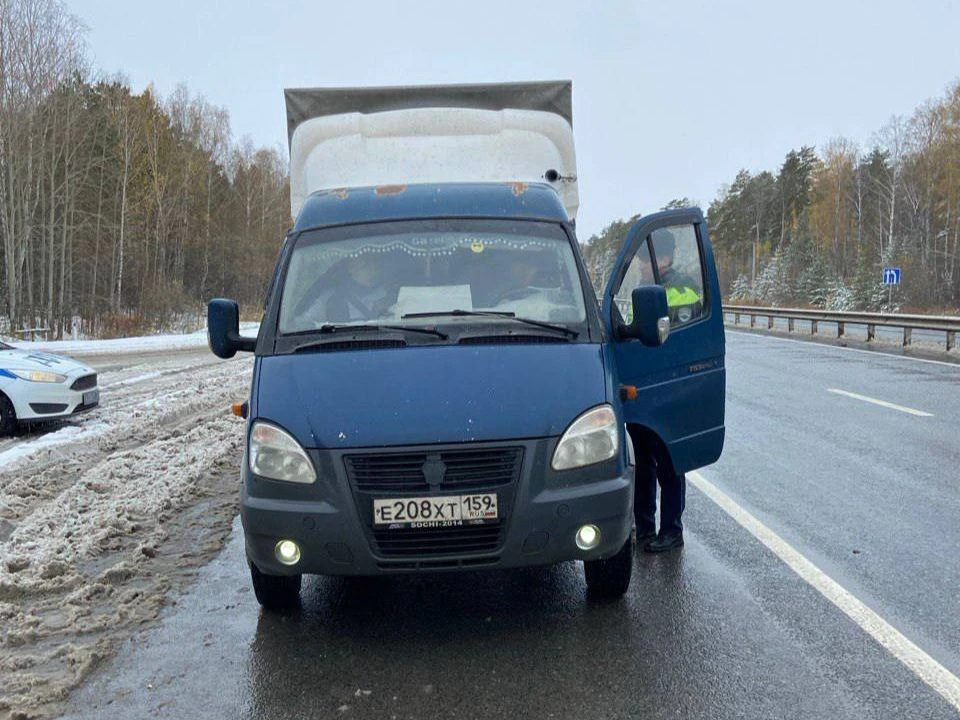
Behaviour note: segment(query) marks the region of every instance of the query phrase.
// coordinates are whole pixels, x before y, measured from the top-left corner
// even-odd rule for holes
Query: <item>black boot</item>
[[[684,544],[682,534],[669,534],[665,535],[661,534],[651,541],[646,543],[643,547],[644,551],[650,553],[659,553],[681,548]]]
[[[644,548],[649,543],[657,538],[657,534],[655,530],[651,530],[643,531],[638,528],[636,532],[636,543],[638,548]]]

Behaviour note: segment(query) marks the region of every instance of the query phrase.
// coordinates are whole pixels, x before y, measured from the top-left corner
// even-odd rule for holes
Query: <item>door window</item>
[[[640,245],[629,265],[614,295],[615,305],[627,324],[632,323],[632,290],[642,285],[661,284],[666,290],[672,328],[680,327],[701,318],[705,313],[704,277],[696,230],[694,224],[684,224],[655,229]]]
[[[630,324],[633,319],[632,292],[635,288],[645,285],[656,284],[657,280],[652,271],[652,264],[649,246],[649,239],[644,239],[628,266],[623,278],[614,296],[614,304],[626,324]]]

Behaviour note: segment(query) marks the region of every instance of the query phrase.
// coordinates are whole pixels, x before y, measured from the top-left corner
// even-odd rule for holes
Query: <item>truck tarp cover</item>
[[[537,82],[455,85],[378,87],[374,88],[286,89],[285,94],[289,142],[297,125],[312,118],[356,112],[367,114],[390,111],[431,107],[471,108],[497,111],[506,109],[531,110],[549,112],[562,116],[572,127],[572,83],[568,81],[543,81]]]

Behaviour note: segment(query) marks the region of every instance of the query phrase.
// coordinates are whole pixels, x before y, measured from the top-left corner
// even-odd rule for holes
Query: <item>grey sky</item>
[[[908,114],[960,77],[960,3],[950,0],[846,2],[835,0],[792,2],[618,2],[490,0],[470,3],[413,1],[390,3],[212,1],[67,0],[72,9],[90,28],[88,39],[95,66],[107,73],[122,71],[138,91],[150,81],[164,97],[180,82],[229,110],[234,136],[250,135],[256,144],[286,146],[282,88],[296,86],[336,86],[563,79],[574,81],[574,120],[581,191],[580,234],[583,240],[614,219],[654,211],[674,197],[687,196],[706,206],[742,166],[751,170],[776,169],[789,149],[843,135],[863,143],[894,114]]]

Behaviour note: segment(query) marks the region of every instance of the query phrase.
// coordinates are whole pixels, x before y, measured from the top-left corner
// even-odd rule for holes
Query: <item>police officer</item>
[[[666,448],[659,443],[647,442],[643,438],[633,437],[636,461],[635,515],[638,543],[646,552],[657,553],[677,549],[683,546],[682,514],[685,508],[686,482],[684,474],[676,472]],[[666,291],[671,323],[684,324],[702,314],[701,283],[674,267],[676,240],[670,230],[663,229],[653,232],[653,245],[660,281]],[[660,487],[660,529],[656,530],[657,490],[658,483]]]
[[[666,229],[660,229],[653,233],[653,246],[660,278],[660,283],[666,290],[671,322],[677,324],[688,322],[701,314],[703,309],[701,283],[692,277],[674,267],[676,240],[672,232]]]
[[[681,519],[685,504],[686,486],[685,475],[674,470],[668,453],[662,445],[645,442],[643,438],[633,437],[636,461],[636,484],[634,508],[637,532],[637,543],[645,552],[658,553],[683,547],[683,528]],[[660,486],[660,529],[658,534],[656,527],[657,495],[658,482]]]

